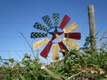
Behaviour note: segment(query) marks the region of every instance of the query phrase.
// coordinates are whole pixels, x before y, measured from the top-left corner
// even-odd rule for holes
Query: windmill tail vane
[[[78,24],[75,22],[67,27],[66,26],[70,20],[70,17],[68,15],[64,15],[63,19],[62,19],[61,23],[59,22],[60,16],[58,13],[53,13],[52,15],[53,23],[50,16],[48,15],[43,16],[42,19],[45,23],[48,26],[46,27],[42,24],[38,22],[35,23],[33,27],[39,30],[38,32],[31,32],[31,38],[42,38],[42,39],[33,43],[33,46],[35,50],[41,48],[45,43],[46,45],[42,51],[41,51],[40,55],[45,58],[47,58],[49,54],[51,47],[52,49],[52,60],[56,60],[60,59],[59,50],[64,50],[67,52],[62,52],[62,55],[65,56],[67,54],[68,50],[66,46],[65,45],[69,46],[72,49],[77,50],[79,46],[80,45],[76,42],[75,42],[72,40],[70,39],[80,40],[81,38],[81,33],[79,32],[73,32],[73,31],[78,29]],[[50,40],[50,36],[47,35],[49,34],[53,36],[51,38]],[[60,42],[56,42],[53,40],[56,40]],[[61,35],[63,35],[63,40],[61,36]]]

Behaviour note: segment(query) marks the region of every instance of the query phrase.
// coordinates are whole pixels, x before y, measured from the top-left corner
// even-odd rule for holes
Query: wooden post
[[[94,6],[93,5],[89,5],[88,8],[88,14],[89,22],[90,34],[90,41],[91,45],[90,43],[91,47],[91,48],[96,49],[96,30],[95,26],[94,13]]]

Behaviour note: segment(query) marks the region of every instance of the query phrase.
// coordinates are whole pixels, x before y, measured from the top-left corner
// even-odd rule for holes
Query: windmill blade
[[[47,33],[36,32],[32,32],[31,34],[31,38],[36,38],[47,37]]]
[[[37,29],[42,30],[47,32],[48,30],[46,27],[38,22],[36,22],[33,27]]]
[[[70,20],[70,17],[66,15],[65,15],[59,27],[62,29],[65,27]]]
[[[79,46],[79,44],[69,39],[65,38],[64,38],[63,42],[73,49],[73,50],[77,50]]]
[[[68,50],[62,41],[58,43],[61,50],[65,50],[65,52],[62,52],[63,56],[65,56],[65,55],[68,51]]]
[[[42,57],[47,58],[48,55],[51,47],[52,45],[52,43],[53,42],[49,41],[45,48],[44,48],[40,54]]]
[[[42,17],[42,18],[45,23],[50,27],[52,27],[52,23],[49,16],[47,15],[45,16]]]
[[[61,16],[57,13],[54,13],[53,16],[54,23],[54,27],[58,27],[59,21],[59,17]]]
[[[52,55],[52,60],[57,60],[61,57],[59,55],[58,44],[53,44]]]
[[[67,27],[63,29],[64,33],[66,33],[70,32],[74,30],[77,30],[78,28],[78,26],[76,22]]]
[[[45,39],[40,40],[37,42],[33,43],[33,46],[35,50],[39,48],[45,44],[45,43],[49,41],[49,39],[47,38],[43,38]]]
[[[81,33],[77,32],[73,33],[65,33],[64,36],[66,38],[70,38],[78,40],[82,39],[81,38]]]

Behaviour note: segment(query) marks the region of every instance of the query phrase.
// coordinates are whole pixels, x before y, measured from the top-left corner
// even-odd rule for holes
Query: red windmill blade
[[[68,50],[62,41],[58,43],[61,50],[65,50],[65,52],[62,52],[63,56],[65,56],[68,51]]]
[[[77,32],[73,32],[75,33],[65,33],[64,36],[66,38],[70,38],[78,40],[82,39],[81,38],[81,33]]]
[[[70,20],[70,17],[66,15],[65,15],[59,27],[59,28],[63,29],[67,24]]]
[[[45,47],[40,54],[42,57],[47,58],[48,55],[51,47],[52,46],[52,42],[51,41],[49,42],[48,43]]]

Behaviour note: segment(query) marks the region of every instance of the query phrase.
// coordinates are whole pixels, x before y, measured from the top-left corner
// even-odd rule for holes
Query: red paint
[[[66,15],[65,15],[59,27],[62,29],[65,27],[70,20],[70,17]]]
[[[65,52],[62,52],[63,56],[65,56],[65,54],[68,52],[68,50],[62,41],[58,43],[61,50],[65,50]],[[66,52],[66,53],[65,52]]]
[[[45,58],[47,58],[48,55],[51,47],[52,46],[52,42],[50,40],[44,49],[43,49],[40,55]]]
[[[77,32],[73,33],[65,33],[64,36],[66,38],[70,38],[80,40],[81,38],[81,33]]]

